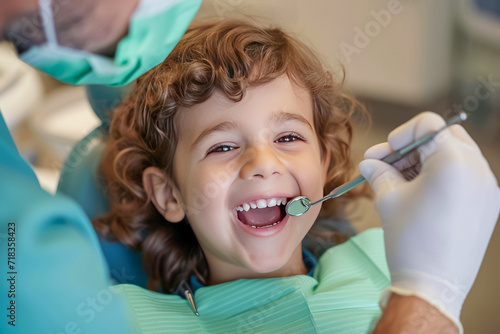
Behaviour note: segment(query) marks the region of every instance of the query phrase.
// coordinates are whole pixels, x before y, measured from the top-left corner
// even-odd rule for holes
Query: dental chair
[[[107,212],[109,208],[109,204],[104,192],[103,181],[97,177],[97,169],[104,146],[109,126],[109,119],[107,115],[122,99],[130,91],[130,86],[115,88],[103,86],[87,86],[86,90],[88,99],[95,113],[101,119],[102,124],[77,143],[68,156],[62,168],[57,193],[62,193],[78,202],[89,218],[93,219]],[[126,283],[138,285],[146,288],[148,279],[142,265],[141,253],[127,248],[123,244],[106,240],[99,235],[99,240],[110,271],[110,276],[115,283]]]

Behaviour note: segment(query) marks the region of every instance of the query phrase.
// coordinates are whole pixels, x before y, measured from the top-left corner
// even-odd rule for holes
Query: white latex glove
[[[389,133],[388,142],[374,146],[365,153],[365,159],[359,166],[362,175],[367,179],[375,193],[376,209],[380,215],[384,232],[387,261],[393,286],[382,294],[381,305],[385,306],[391,291],[403,295],[415,295],[428,301],[455,322],[460,332],[464,332],[459,320],[463,303],[474,282],[499,214],[500,206],[500,190],[494,175],[477,145],[460,125],[454,125],[441,133],[431,142],[420,148],[418,152],[403,159],[393,166],[378,160],[433,131],[445,126],[445,121],[436,113],[424,112]],[[414,165],[421,172],[411,181],[406,180],[399,171]]]

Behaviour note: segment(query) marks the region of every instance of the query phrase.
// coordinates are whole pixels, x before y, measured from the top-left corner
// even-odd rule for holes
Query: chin
[[[263,275],[263,276],[271,274],[282,270],[286,266],[290,259],[290,256],[286,257],[282,257],[278,258],[278,257],[271,258],[264,255],[255,259],[249,259],[251,263],[248,263],[246,267],[251,271],[256,274]]]

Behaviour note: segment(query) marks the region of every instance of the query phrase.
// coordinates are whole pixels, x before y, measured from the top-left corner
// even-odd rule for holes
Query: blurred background
[[[214,16],[220,19],[250,15],[284,28],[312,46],[334,71],[338,71],[342,63],[347,73],[347,88],[363,101],[372,115],[373,124],[368,130],[364,124],[356,125],[353,154],[356,161],[360,161],[365,150],[374,144],[384,141],[390,130],[424,110],[431,110],[446,117],[459,107],[473,115],[464,126],[478,143],[497,178],[500,178],[500,35],[500,0],[274,0],[205,0],[198,17]],[[0,47],[0,104],[4,116],[22,155],[33,165],[42,186],[50,192],[55,192],[62,164],[75,143],[100,124],[87,100],[85,88],[66,86],[30,68],[17,59],[10,45],[3,43]],[[500,289],[497,284],[500,276],[500,228],[496,228],[477,279],[464,305],[462,319],[466,333],[500,333]],[[370,200],[365,200],[352,205],[353,223],[358,232],[381,224]]]

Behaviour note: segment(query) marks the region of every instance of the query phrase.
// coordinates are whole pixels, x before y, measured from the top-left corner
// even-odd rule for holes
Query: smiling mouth
[[[285,206],[287,202],[287,198],[272,198],[270,199],[260,199],[256,201],[242,204],[236,208],[238,219],[244,224],[254,228],[267,228],[278,225],[283,220],[286,215]]]

